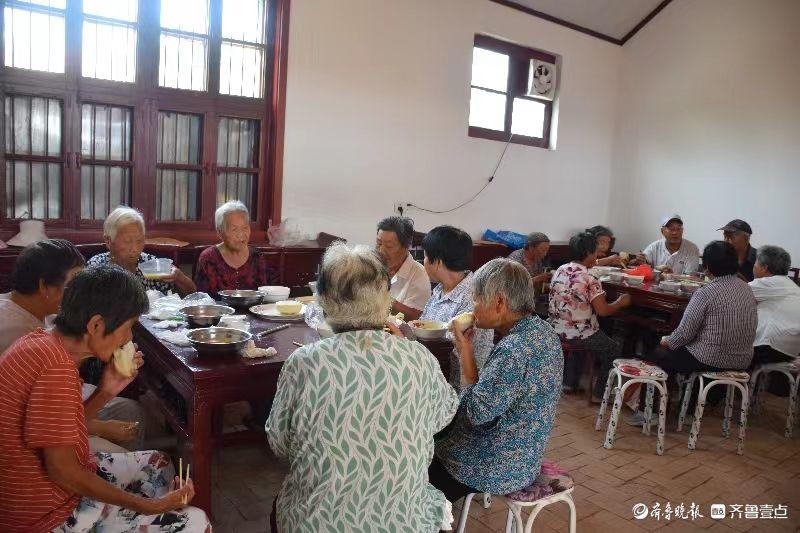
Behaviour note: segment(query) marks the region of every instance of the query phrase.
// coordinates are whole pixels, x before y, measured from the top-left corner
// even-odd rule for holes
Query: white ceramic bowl
[[[447,331],[447,325],[441,321],[429,320],[419,320],[410,322],[409,324],[414,333],[418,338],[426,340],[432,340],[444,338]]]
[[[625,274],[624,277],[625,281],[631,286],[637,287],[642,285],[644,281],[644,276],[634,276],[636,275]]]
[[[619,271],[611,271],[609,275],[611,281],[619,283],[623,281],[625,277],[625,274]]]
[[[280,301],[289,299],[290,289],[291,288],[282,286],[261,286],[257,289],[263,296],[263,302],[268,303],[276,303]]]
[[[681,282],[675,281],[661,281],[659,284],[659,288],[666,291],[675,292],[679,292],[681,288]]]

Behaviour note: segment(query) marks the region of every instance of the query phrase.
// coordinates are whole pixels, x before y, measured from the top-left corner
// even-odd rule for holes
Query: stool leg
[[[659,418],[657,432],[657,455],[662,455],[663,453],[665,433],[666,423],[666,413],[668,398],[666,383],[663,383],[663,388],[659,387],[660,396],[659,411]]]
[[[569,508],[570,514],[569,533],[576,533],[577,514],[575,505],[571,495],[566,495],[565,500]]]
[[[699,393],[693,421],[688,442],[688,450],[694,450],[695,448],[697,439],[699,436],[702,417],[705,405],[707,391],[711,385],[710,383],[709,386],[704,386],[704,381],[702,375],[699,378]]]
[[[753,414],[759,414],[759,406],[758,402],[759,398],[759,388],[758,390],[759,377],[761,376],[762,368],[758,367],[752,372],[749,386],[750,396],[749,400],[749,404]]]
[[[585,368],[587,375],[588,382],[586,394],[586,401],[588,406],[591,406],[592,402],[591,403],[593,392],[593,383],[595,376],[595,355],[593,351],[587,351],[585,355],[586,360],[585,363]]]
[[[615,389],[615,398],[604,444],[605,449],[612,449],[615,436],[615,433],[623,401],[624,385],[622,389],[618,386]]]
[[[749,396],[747,384],[741,385],[738,386],[742,395],[742,401],[740,417],[740,423],[739,440],[737,448],[737,454],[742,455],[743,453],[744,441],[746,432],[747,420],[747,416],[749,404]]]
[[[785,435],[786,438],[791,438],[793,434],[793,429],[796,416],[797,418],[798,400],[798,389],[800,385],[800,375],[793,377],[790,381],[791,385],[787,418],[786,422]]]
[[[650,425],[652,417],[652,411],[654,395],[654,388],[652,384],[648,383],[646,386],[646,404],[644,414],[644,419],[645,423],[643,424],[642,433],[645,435],[650,435]]]
[[[612,385],[612,382],[615,376],[615,372],[613,368],[609,373],[606,386],[604,390],[604,394],[598,413],[595,426],[596,431],[600,430],[604,417]]]
[[[726,388],[726,393],[724,413],[722,432],[722,436],[729,439],[730,429],[730,424],[733,412],[734,385],[729,384]]]
[[[462,509],[460,514],[459,521],[456,531],[456,533],[464,533],[470,505],[472,500],[475,495],[474,493],[470,493],[465,496],[464,501],[462,505]]]
[[[685,388],[678,421],[677,430],[679,433],[682,429],[685,419],[693,389],[693,385],[696,377],[693,373],[687,379],[685,383]]]
[[[540,505],[536,505],[531,509],[525,526],[524,533],[532,533],[533,525],[535,519],[543,508],[544,507]]]
[[[505,529],[506,533],[512,533],[512,526],[514,523],[514,516],[512,511],[510,507],[507,514],[506,531]]]

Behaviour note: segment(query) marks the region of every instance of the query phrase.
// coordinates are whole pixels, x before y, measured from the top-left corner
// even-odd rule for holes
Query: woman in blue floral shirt
[[[504,335],[489,356],[478,377],[471,333],[454,332],[461,363],[461,394],[459,407],[452,425],[437,436],[434,460],[429,470],[430,481],[452,502],[471,492],[506,494],[525,488],[533,483],[540,471],[541,461],[552,427],[560,392],[563,369],[563,356],[559,339],[552,327],[534,315],[535,300],[531,278],[524,267],[507,259],[494,259],[476,271],[473,286],[476,327],[492,329]]]
[[[468,270],[471,264],[473,243],[471,237],[464,231],[451,226],[439,226],[428,232],[421,244],[425,254],[424,266],[430,280],[438,283],[426,305],[420,319],[447,322],[459,314],[473,311],[473,286],[474,274]],[[477,329],[473,341],[475,358],[478,370],[482,368],[493,346],[493,331],[489,329]],[[457,390],[460,386],[460,368],[457,350],[453,350],[450,359],[450,372],[449,381]]]

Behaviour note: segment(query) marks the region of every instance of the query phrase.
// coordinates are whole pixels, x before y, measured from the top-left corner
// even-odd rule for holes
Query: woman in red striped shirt
[[[85,421],[125,388],[135,377],[125,378],[108,364],[96,392],[83,403],[77,367],[84,358],[95,356],[108,363],[114,350],[132,340],[132,326],[148,307],[148,300],[139,282],[131,275],[118,267],[102,266],[78,273],[66,289],[53,332],[37,329],[13,345],[0,359],[0,532],[74,532],[95,529],[132,530],[142,526],[149,531],[205,531],[211,528],[203,511],[181,504],[194,496],[192,481],[176,490],[173,466],[163,454],[155,451],[90,455]],[[135,360],[137,369],[144,361],[138,351]]]

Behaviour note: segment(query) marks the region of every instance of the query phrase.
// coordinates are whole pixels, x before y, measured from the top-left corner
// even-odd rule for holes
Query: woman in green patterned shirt
[[[435,532],[452,522],[451,509],[443,494],[428,483],[427,469],[433,455],[433,435],[450,423],[459,402],[454,389],[447,383],[434,356],[419,343],[382,331],[390,308],[389,277],[381,259],[370,248],[335,244],[325,253],[317,286],[320,303],[335,336],[298,349],[284,363],[266,430],[272,450],[291,465],[276,501],[277,527],[282,532]]]

